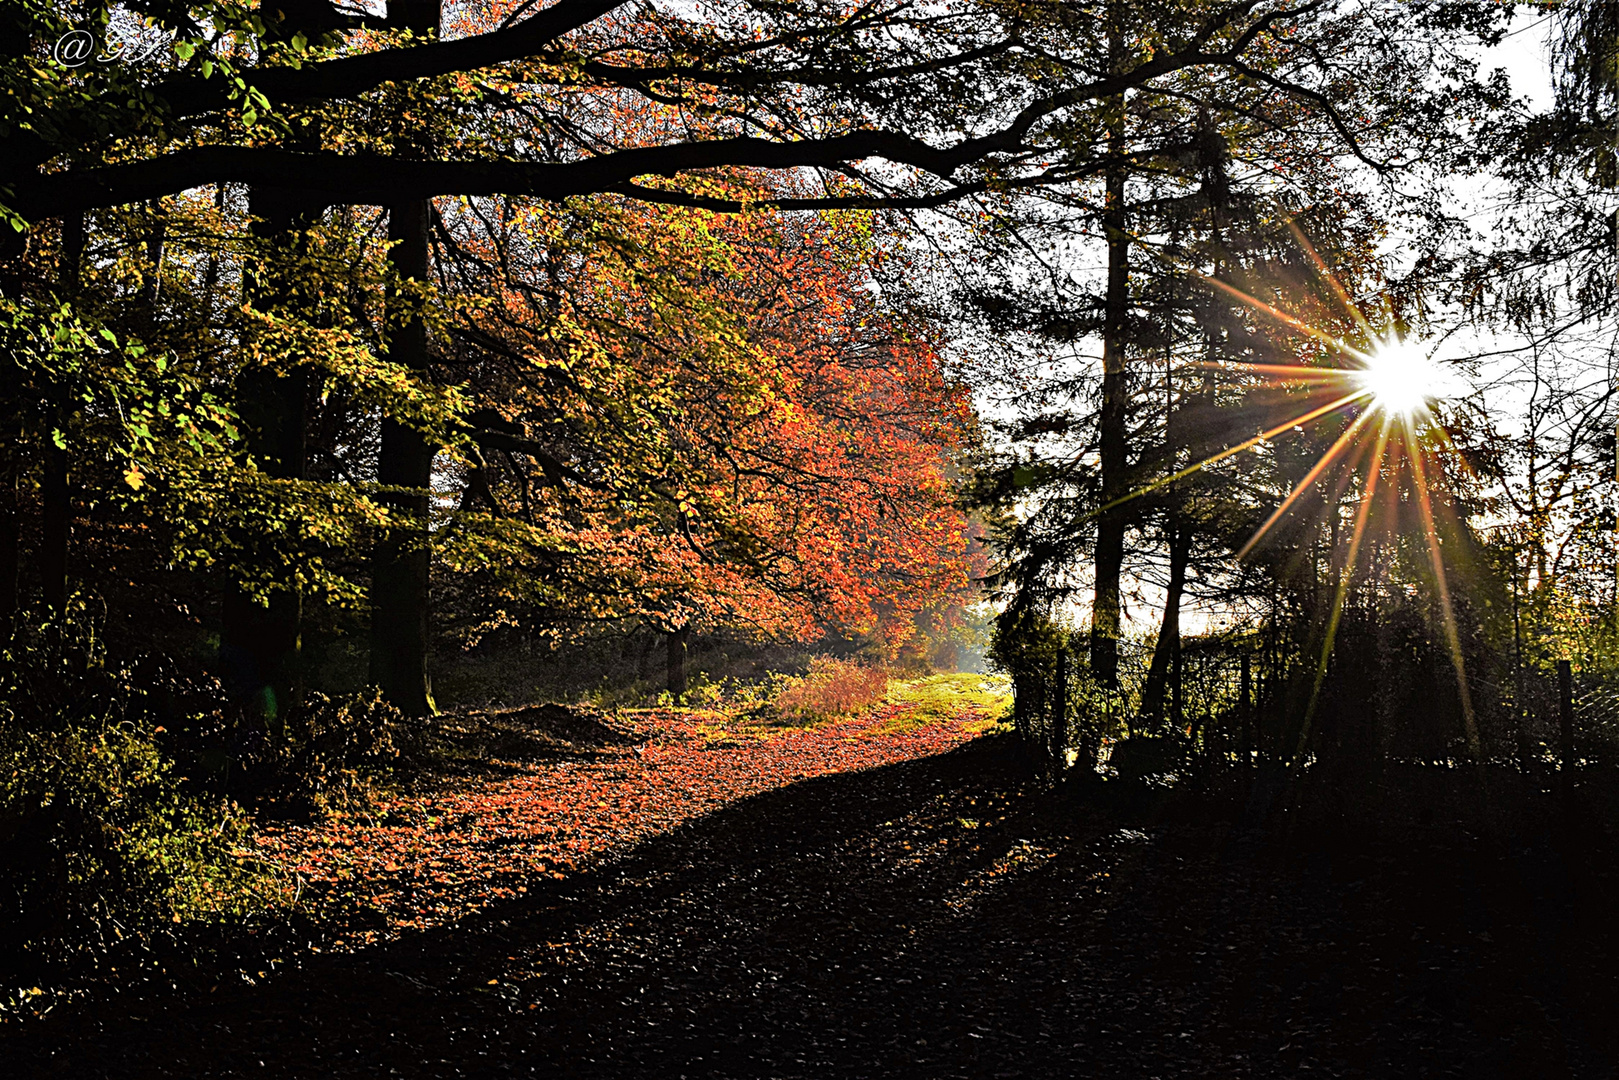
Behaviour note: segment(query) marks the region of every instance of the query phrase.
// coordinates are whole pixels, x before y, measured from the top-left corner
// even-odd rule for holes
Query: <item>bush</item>
[[[93,956],[175,922],[237,910],[256,901],[262,884],[234,853],[245,839],[248,818],[232,802],[189,792],[158,743],[165,727],[155,722],[159,695],[140,689],[132,666],[107,667],[82,627],[45,623],[40,631],[24,632],[0,658],[0,924],[8,929],[0,953],[0,977],[33,979],[89,954]]]
[[[383,699],[380,689],[372,688],[339,701],[314,692],[288,713],[280,736],[266,741],[251,765],[260,779],[260,801],[282,813],[318,816],[368,803],[377,783],[389,777],[404,748],[415,741],[398,710]]]
[[[238,908],[249,876],[232,853],[246,838],[247,818],[234,804],[186,795],[147,731],[110,718],[101,725],[82,725],[48,734],[5,727],[0,733],[0,918],[17,953],[0,959],[0,968],[15,976],[24,957],[31,968],[60,966],[86,950],[96,953],[154,926]]]
[[[1167,782],[1169,778],[1184,772],[1189,762],[1188,748],[1184,742],[1170,737],[1134,735],[1114,744],[1107,763],[1117,774],[1120,779],[1132,783]]]
[[[886,671],[835,658],[816,658],[806,675],[794,681],[779,693],[774,701],[776,709],[781,718],[799,722],[811,722],[845,716],[872,706],[882,700],[888,689],[890,677]]]

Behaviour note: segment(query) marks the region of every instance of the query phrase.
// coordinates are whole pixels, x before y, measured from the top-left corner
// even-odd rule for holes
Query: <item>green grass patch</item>
[[[1005,728],[1010,713],[1011,699],[1010,683],[1007,677],[965,673],[943,673],[892,684],[887,697],[887,702],[900,708],[884,726],[884,731],[907,731],[970,714],[976,718],[970,724],[979,733]]]

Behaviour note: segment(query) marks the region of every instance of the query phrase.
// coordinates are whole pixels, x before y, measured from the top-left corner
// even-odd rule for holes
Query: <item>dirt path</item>
[[[21,1076],[509,1076],[696,1077],[1611,1076],[1618,1060],[1611,1027],[1616,952],[1602,880],[1537,849],[1498,859],[1463,850],[1393,853],[1377,862],[1298,854],[1283,863],[1232,842],[1224,827],[1040,792],[1019,777],[1005,739],[994,736],[934,757],[810,779],[745,799],[642,844],[626,859],[559,880],[548,877],[453,928],[428,929],[353,955],[319,956],[269,983],[131,1018],[38,1030],[7,1049]]]
[[[317,910],[328,939],[315,950],[351,950],[426,929],[454,924],[502,901],[521,897],[539,882],[587,871],[624,856],[637,845],[735,801],[803,780],[925,757],[959,746],[993,724],[982,712],[968,710],[915,723],[913,709],[890,704],[850,718],[804,727],[772,728],[715,712],[647,710],[627,714],[618,726],[576,736],[559,755],[493,761],[504,778],[492,779],[485,770],[423,794],[387,802],[362,815],[305,826],[267,829],[258,834],[251,856],[267,861],[303,890],[300,903]],[[523,709],[506,718],[520,731]]]

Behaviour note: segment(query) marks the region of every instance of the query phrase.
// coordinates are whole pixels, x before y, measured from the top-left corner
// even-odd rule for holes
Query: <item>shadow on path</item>
[[[1616,1060],[1611,1018],[1617,980],[1605,882],[1542,850],[1492,856],[1459,848],[1365,856],[1237,854],[1221,823],[1163,819],[1064,792],[1041,792],[1018,771],[1005,738],[986,738],[939,757],[811,780],[740,802],[645,845],[619,864],[560,882],[532,882],[528,899],[491,908],[478,920],[349,957],[315,957],[267,983],[101,1022],[83,1017],[23,1033],[4,1052],[14,1075],[78,1077],[615,1076],[693,1077],[1612,1076]]]

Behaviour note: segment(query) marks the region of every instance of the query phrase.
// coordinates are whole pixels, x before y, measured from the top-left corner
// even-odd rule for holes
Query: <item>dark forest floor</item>
[[[990,736],[936,757],[811,779],[746,799],[642,844],[625,859],[590,872],[535,881],[530,891],[465,921],[352,954],[314,956],[262,984],[99,1018],[93,1010],[14,1033],[0,1047],[0,1074],[15,1077],[371,1076],[1008,1077],[1332,1076],[1605,1077],[1619,1066],[1619,964],[1611,856],[1605,845],[1525,839],[1492,847],[1438,827],[1381,842],[1323,848],[1247,838],[1184,800],[1120,799],[1117,788],[1048,791],[1020,773],[1007,736]]]

